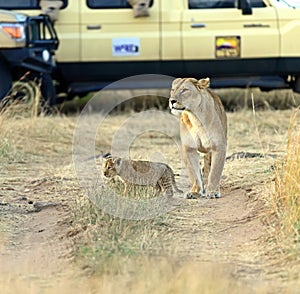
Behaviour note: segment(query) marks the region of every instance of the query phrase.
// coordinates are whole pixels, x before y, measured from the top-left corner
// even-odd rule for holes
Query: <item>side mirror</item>
[[[242,10],[242,14],[245,15],[251,15],[252,13],[252,7],[250,1],[251,0],[238,0],[237,3],[238,9],[241,9]]]

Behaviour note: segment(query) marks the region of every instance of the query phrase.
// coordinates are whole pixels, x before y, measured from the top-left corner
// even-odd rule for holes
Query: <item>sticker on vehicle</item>
[[[112,41],[112,55],[115,56],[136,56],[140,55],[140,39],[138,38],[130,37],[128,38],[114,38]]]
[[[240,49],[241,43],[240,36],[219,36],[217,37],[216,38],[216,44],[215,42],[216,50],[216,58],[239,58],[240,56]]]

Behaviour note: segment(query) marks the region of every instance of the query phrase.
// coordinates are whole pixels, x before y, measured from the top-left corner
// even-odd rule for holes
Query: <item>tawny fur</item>
[[[193,198],[201,196],[206,196],[212,198],[221,196],[220,191],[220,181],[224,166],[226,156],[227,138],[227,118],[220,98],[209,89],[210,78],[197,80],[193,78],[178,78],[173,81],[169,101],[169,106],[173,114],[180,116],[180,134],[182,146],[182,154],[189,176],[191,185],[191,189],[186,198]],[[204,167],[201,172],[199,161],[199,152],[205,154],[204,159]]]
[[[105,160],[103,168],[103,173],[105,177],[110,178],[117,176],[124,182],[124,188],[123,195],[126,195],[128,193],[128,189],[130,185],[134,185],[151,186],[155,188],[158,192],[164,192],[166,196],[171,197],[173,196],[173,189],[177,192],[182,193],[182,191],[178,189],[176,185],[174,173],[172,169],[166,164],[158,162],[142,161],[130,160],[122,158],[116,157],[110,157]]]
[[[127,1],[133,9],[134,17],[146,17],[150,15],[149,11],[150,1],[151,0],[127,0]]]

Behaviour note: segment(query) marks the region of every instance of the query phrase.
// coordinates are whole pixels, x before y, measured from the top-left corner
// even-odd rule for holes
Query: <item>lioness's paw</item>
[[[210,199],[221,198],[221,196],[220,192],[211,192],[209,193],[208,193],[206,197]]]
[[[188,192],[186,195],[186,199],[197,199],[201,197],[202,196],[198,193],[194,192]]]

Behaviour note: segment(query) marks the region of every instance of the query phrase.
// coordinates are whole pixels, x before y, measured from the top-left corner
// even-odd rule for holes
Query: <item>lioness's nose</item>
[[[176,100],[171,98],[170,98],[169,102],[171,103],[169,104],[173,104],[172,105],[176,103]]]

